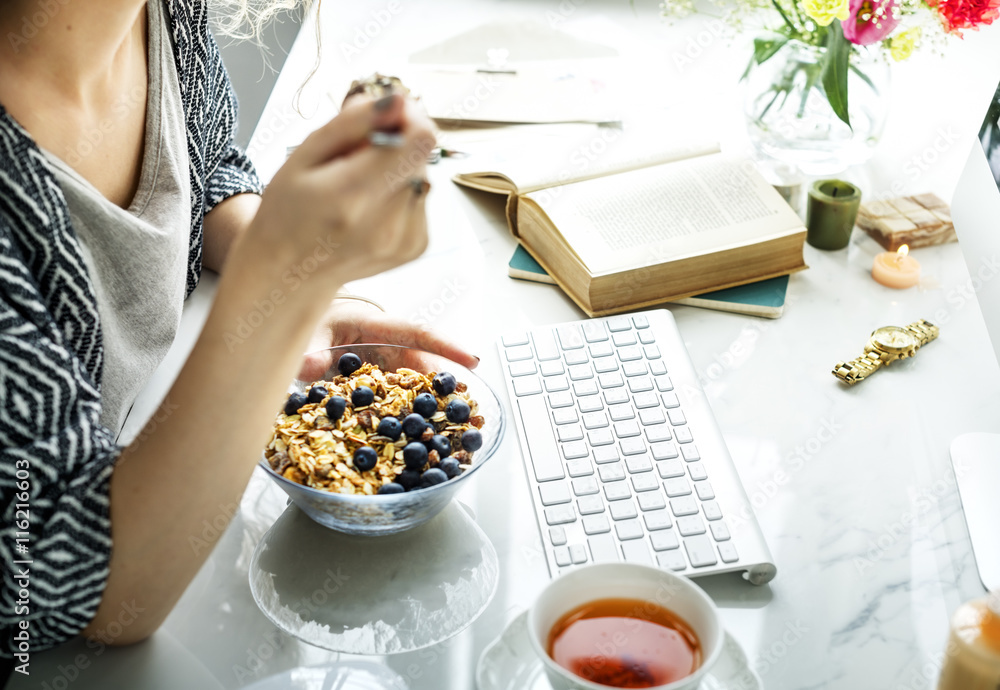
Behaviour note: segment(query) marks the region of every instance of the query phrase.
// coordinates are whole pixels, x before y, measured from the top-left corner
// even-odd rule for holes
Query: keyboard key
[[[513,379],[513,385],[515,396],[520,397],[529,396],[541,393],[541,380],[536,376],[526,376]]]
[[[653,566],[653,561],[649,549],[644,540],[635,540],[631,541],[627,541],[622,544],[623,555],[626,562],[638,563]]]
[[[673,391],[673,385],[669,376],[663,375],[654,376],[654,382],[658,391],[662,393]],[[651,370],[652,368],[652,363],[651,364]]]
[[[515,362],[525,360],[530,360],[533,356],[532,348],[528,345],[523,345],[521,346],[511,347],[506,349],[505,355],[508,362]]]
[[[572,381],[575,381],[594,378],[594,373],[592,367],[588,364],[581,363],[576,365],[570,366],[568,372],[569,376]]]
[[[540,361],[556,360],[560,358],[560,351],[556,344],[554,333],[550,329],[532,332],[532,339],[535,346],[536,358]]]
[[[593,361],[593,365],[596,372],[603,373],[617,371],[619,366],[617,360],[612,356],[601,356],[595,358]]]
[[[615,434],[619,439],[635,437],[640,435],[640,429],[638,423],[632,419],[627,421],[616,422],[614,425]]]
[[[550,527],[548,531],[549,532],[550,540],[553,546],[558,546],[565,545],[567,541],[566,533],[564,528],[560,526]]]
[[[690,495],[692,492],[690,482],[684,477],[665,479],[663,483],[666,494],[669,498],[673,498]]]
[[[606,516],[602,514],[596,514],[582,517],[582,522],[584,530],[587,535],[606,533],[610,531],[610,525]]]
[[[508,366],[511,377],[516,377],[535,374],[537,370],[534,360],[525,360],[512,363]]]
[[[584,338],[588,343],[592,343],[605,341],[609,338],[603,321],[595,320],[591,320],[583,322],[582,327]]]
[[[589,430],[608,427],[609,425],[607,414],[602,411],[584,414],[582,421],[585,428]]]
[[[682,550],[673,550],[665,551],[657,554],[657,563],[662,568],[677,571],[681,571],[686,569],[687,565]]]
[[[596,480],[593,476],[587,476],[578,478],[572,480],[573,492],[576,496],[585,496],[599,493],[599,486]]]
[[[719,542],[723,542],[729,540],[731,536],[728,527],[724,521],[720,520],[709,524],[711,532],[715,540]]]
[[[617,348],[636,344],[637,342],[636,334],[630,331],[623,331],[612,334],[612,340]]]
[[[652,379],[648,376],[643,375],[628,379],[628,387],[632,393],[639,393],[649,391],[651,391],[653,387]]]
[[[612,333],[631,330],[632,326],[627,316],[617,316],[616,317],[612,317],[607,320],[607,327]]]
[[[705,501],[711,500],[715,498],[714,490],[710,482],[706,481],[700,481],[695,483],[695,490],[700,500]]]
[[[561,445],[563,457],[567,460],[571,460],[577,458],[587,457],[589,453],[589,449],[587,445],[584,441],[572,441]]]
[[[558,449],[548,417],[544,400],[540,397],[517,398],[517,406],[521,414],[523,431],[527,443],[536,480],[541,483],[555,479],[562,479],[565,475]]]
[[[543,376],[551,376],[563,374],[565,370],[561,360],[551,360],[551,361],[540,362],[540,370]]]
[[[505,347],[510,347],[529,344],[527,333],[523,332],[518,332],[505,335],[502,338],[502,342]]]
[[[588,350],[592,358],[604,358],[612,356],[614,353],[614,346],[609,342],[601,342],[589,346]]]
[[[665,508],[666,504],[664,497],[659,491],[649,491],[648,492],[638,493],[637,497],[640,510],[647,512],[653,510],[659,510]]]
[[[638,333],[639,342],[643,344],[650,344],[654,343],[655,339],[654,333],[649,330],[643,330]]]
[[[670,499],[669,503],[674,516],[679,517],[696,514],[698,513],[698,501],[692,496],[689,495],[676,498]]]
[[[704,567],[714,565],[718,562],[714,548],[707,535],[702,535],[685,539],[684,542],[685,549],[693,567]]]
[[[621,463],[611,463],[611,464],[598,465],[598,474],[602,482],[606,483],[620,481],[625,478],[625,472]]]
[[[665,363],[661,360],[654,360],[649,362],[649,369],[652,374],[656,376],[659,376],[667,373],[667,369]]]
[[[645,428],[646,439],[651,443],[655,443],[663,441],[669,441],[672,437],[670,427],[666,424]]]
[[[659,483],[654,473],[648,472],[649,473],[632,474],[631,481],[634,489],[637,493],[648,492],[653,492],[659,488]]]
[[[651,472],[652,468],[652,463],[647,454],[627,456],[625,458],[626,467],[629,474],[637,474],[647,472]]]
[[[665,479],[675,477],[681,477],[685,475],[685,466],[680,460],[675,459],[671,459],[656,463],[657,470],[660,476]]]
[[[688,465],[688,471],[692,480],[698,482],[707,479],[707,470],[702,462],[693,462]],[[682,446],[682,451],[690,447],[692,446]]]
[[[570,502],[571,498],[568,484],[564,481],[553,481],[540,484],[539,489],[540,498],[543,506],[548,506],[561,504]]]
[[[543,509],[547,525],[551,526],[575,522],[576,518],[576,514],[573,506],[564,504]]]
[[[574,350],[584,347],[584,339],[579,325],[574,323],[557,326],[557,331],[559,342],[563,350]]]
[[[712,521],[718,520],[723,517],[721,509],[717,501],[711,500],[702,504],[703,511],[707,520]]]
[[[662,410],[658,408],[650,408],[646,409],[641,409],[639,415],[641,423],[645,426],[657,425],[664,424],[666,420]]]
[[[569,382],[566,376],[562,375],[547,377],[544,380],[546,392],[551,393],[568,390],[569,388]]]
[[[691,444],[689,445],[682,445],[681,448],[682,455],[685,461],[690,462],[697,461],[701,459],[697,446]]]
[[[605,400],[608,405],[612,405],[626,403],[630,400],[627,391],[623,388],[613,388],[604,391],[603,395]]]
[[[581,564],[587,562],[587,553],[585,547],[581,544],[574,544],[569,547],[570,551],[570,556],[573,564]]]
[[[575,423],[579,420],[576,410],[572,408],[562,408],[553,411],[552,417],[555,424],[559,425]]]
[[[620,361],[625,362],[642,359],[643,353],[639,346],[629,346],[618,349],[618,357]]]
[[[572,350],[565,352],[564,357],[567,365],[576,366],[582,365],[588,362],[589,358],[587,352],[584,350]]]
[[[618,453],[617,446],[613,445],[594,448],[594,460],[598,465],[617,461],[621,458]]]
[[[587,413],[601,410],[604,406],[603,402],[599,396],[589,396],[582,398],[578,401],[578,405],[581,412]]]
[[[562,442],[579,440],[583,438],[583,431],[581,425],[577,424],[570,424],[557,427],[557,439]]]
[[[668,409],[678,408],[680,404],[677,394],[672,392],[661,393],[661,399],[664,407]]]
[[[730,540],[719,544],[718,547],[721,560],[725,563],[731,563],[737,561],[739,557],[736,549],[734,545]]]
[[[641,361],[631,361],[623,364],[622,369],[623,373],[628,377],[640,376],[646,374],[647,370],[645,362]]]
[[[650,533],[652,548],[656,551],[664,551],[679,548],[680,541],[675,531],[671,529],[666,529]]]
[[[655,511],[646,512],[643,517],[646,527],[650,532],[670,528],[673,524],[668,511],[664,510],[653,510]]]
[[[634,326],[638,329],[645,329],[649,327],[647,316],[641,314],[632,317],[632,321]]]
[[[678,443],[682,444],[687,443],[691,443],[693,439],[692,433],[687,426],[676,427],[674,431],[675,437]]]
[[[672,442],[667,441],[665,442],[651,443],[650,447],[654,460],[665,460],[679,457],[676,447]]]
[[[587,432],[588,439],[591,446],[597,447],[612,444],[615,442],[610,428],[605,428],[603,429],[597,429]]]
[[[636,407],[640,409],[651,408],[659,407],[659,401],[656,395],[651,392],[644,392],[633,395],[633,401]]]
[[[635,505],[632,500],[623,500],[611,503],[609,507],[612,519],[616,521],[626,519],[635,518],[638,513]]]
[[[579,498],[577,502],[578,510],[581,515],[590,515],[604,512],[605,508],[604,503],[599,495],[592,495]]]
[[[628,484],[624,482],[615,482],[604,486],[605,497],[609,502],[613,501],[626,499],[631,497],[631,492]]]
[[[577,397],[592,395],[596,395],[598,391],[597,383],[593,380],[577,381],[573,383],[573,389]]]
[[[615,528],[618,537],[621,541],[625,541],[635,539],[640,539],[644,534],[642,527],[639,521],[635,519],[616,522]]]
[[[623,455],[636,455],[646,452],[646,447],[644,441],[639,437],[622,439],[619,443],[621,451]]]
[[[602,389],[616,388],[624,386],[623,378],[618,371],[598,375],[598,380],[599,384]]]
[[[569,407],[574,404],[573,396],[568,392],[562,392],[554,394],[548,396],[548,403],[550,408],[555,409]]]
[[[668,409],[667,413],[670,423],[675,426],[686,424],[687,420],[682,410],[678,409]]]
[[[659,359],[661,355],[658,346],[654,344],[649,345],[645,345],[643,348],[643,353],[648,360],[652,360]]]
[[[610,534],[594,535],[588,539],[592,560],[597,563],[604,562],[613,562],[620,561],[620,555],[617,543]]]
[[[612,420],[617,422],[618,421],[634,419],[635,413],[631,405],[627,403],[622,403],[614,405],[610,405],[608,409]]]
[[[567,546],[559,546],[554,549],[554,557],[555,561],[558,566],[567,566],[571,564],[571,559],[569,549]]]
[[[678,517],[676,522],[679,533],[684,537],[702,534],[706,532],[705,524],[701,517],[696,515]]]

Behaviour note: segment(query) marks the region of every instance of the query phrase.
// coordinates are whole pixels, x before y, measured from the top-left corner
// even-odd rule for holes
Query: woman
[[[207,22],[206,0],[105,0],[86,3],[7,0],[0,10],[0,136],[0,557],[4,562],[0,587],[0,629],[4,657],[16,653],[27,629],[32,652],[78,635],[104,630],[127,603],[141,615],[115,641],[120,644],[141,640],[157,629],[208,555],[188,548],[188,537],[217,516],[218,506],[238,500],[255,465],[282,394],[301,364],[302,352],[335,342],[400,341],[424,347],[471,366],[478,360],[431,335],[362,307],[330,300],[344,283],[383,271],[417,257],[427,244],[422,168],[408,184],[387,184],[405,160],[424,160],[434,140],[431,123],[402,97],[353,98],[336,118],[311,135],[280,170],[263,196],[250,162],[232,144],[235,102]],[[174,338],[183,301],[197,283],[202,265],[222,273],[212,310],[196,346],[153,423],[126,449],[114,443],[130,405]],[[269,300],[281,304],[248,338],[231,337],[241,319]],[[281,278],[309,257],[317,267],[303,290],[292,289]],[[369,146],[368,135],[375,130],[399,131],[404,144],[398,150]],[[27,588],[19,569],[31,570]]]

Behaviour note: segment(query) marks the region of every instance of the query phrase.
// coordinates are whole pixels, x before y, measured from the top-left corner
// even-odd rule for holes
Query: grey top
[[[134,400],[173,343],[179,324],[185,296],[190,235],[191,201],[185,119],[163,0],[148,1],[148,85],[144,150],[138,189],[127,210],[114,205],[59,157],[46,151],[69,207],[71,220],[82,246],[84,259],[95,289],[102,327],[105,358],[101,383],[102,423],[118,435]],[[83,143],[67,157],[85,155],[94,150]]]

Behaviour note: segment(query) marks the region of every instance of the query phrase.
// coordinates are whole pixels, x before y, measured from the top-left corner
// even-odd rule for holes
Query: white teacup
[[[668,684],[657,686],[652,690],[694,690],[704,676],[717,660],[723,647],[724,631],[715,604],[702,589],[685,577],[645,565],[618,563],[582,566],[552,581],[540,594],[528,612],[528,634],[533,650],[543,662],[548,679],[554,690],[608,690],[608,686],[592,682],[575,674],[559,665],[548,655],[546,648],[550,631],[563,615],[589,602],[610,598],[624,598],[649,601],[669,610],[685,621],[699,638],[702,654],[702,664],[691,675]]]

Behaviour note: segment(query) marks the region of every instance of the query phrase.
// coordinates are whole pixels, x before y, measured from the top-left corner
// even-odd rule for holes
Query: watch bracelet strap
[[[913,334],[918,339],[920,347],[937,338],[939,334],[938,327],[922,319],[912,323],[903,329]]]
[[[853,385],[869,376],[879,369],[883,364],[877,353],[871,352],[847,362],[838,362],[835,366],[832,373],[842,381],[849,385]]]

